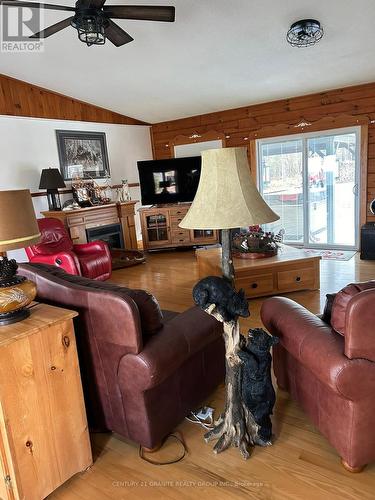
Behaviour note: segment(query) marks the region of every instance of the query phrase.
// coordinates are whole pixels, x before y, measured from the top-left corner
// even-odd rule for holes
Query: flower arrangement
[[[282,228],[276,235],[272,232],[266,232],[258,225],[256,226],[250,226],[248,231],[244,231],[236,234],[233,238],[232,243],[233,250],[236,257],[251,258],[257,258],[276,256],[283,239],[285,232]]]

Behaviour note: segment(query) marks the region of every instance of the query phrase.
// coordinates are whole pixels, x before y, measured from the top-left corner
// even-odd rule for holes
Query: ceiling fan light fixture
[[[323,37],[324,33],[323,29],[319,21],[312,19],[305,19],[296,22],[292,24],[287,34],[287,39],[288,43],[294,47],[306,47],[314,45]]]
[[[104,45],[106,38],[105,33],[105,29],[108,25],[108,20],[103,16],[96,13],[81,13],[83,14],[76,15],[71,22],[72,27],[74,27],[77,31],[79,40],[85,43],[89,46],[94,45]]]

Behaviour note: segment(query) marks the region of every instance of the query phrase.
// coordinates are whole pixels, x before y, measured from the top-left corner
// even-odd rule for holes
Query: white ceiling
[[[130,0],[130,4],[176,5],[176,23],[118,20],[119,24],[136,39],[129,44],[116,49],[109,41],[103,46],[88,47],[79,41],[75,30],[70,27],[46,40],[44,53],[0,53],[0,72],[148,122],[157,122],[283,98],[360,83],[375,81],[375,0],[144,0]],[[316,18],[323,24],[325,34],[321,42],[313,47],[302,49],[290,47],[284,38],[291,23],[302,18]],[[61,12],[46,11],[45,24],[50,25],[69,16]],[[74,0],[50,0],[50,2],[74,6]],[[107,0],[108,4],[127,4],[125,0]]]

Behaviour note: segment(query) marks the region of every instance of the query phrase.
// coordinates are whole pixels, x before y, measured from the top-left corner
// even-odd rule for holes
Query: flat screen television
[[[181,202],[191,202],[194,198],[199,183],[201,167],[201,156],[176,158],[161,160],[137,161],[139,174],[142,204],[144,205],[165,204],[171,204]]]

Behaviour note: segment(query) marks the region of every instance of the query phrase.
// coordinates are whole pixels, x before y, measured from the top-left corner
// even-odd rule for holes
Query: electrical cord
[[[140,444],[139,451],[139,457],[143,460],[153,465],[168,465],[177,463],[184,459],[184,458],[188,452],[188,449],[182,433],[179,431],[175,431],[174,433],[170,434],[163,440],[162,445],[170,438],[173,438],[181,444],[183,448],[182,454],[177,459],[173,459],[169,461],[163,462],[156,461],[152,460],[145,455],[145,451]]]

